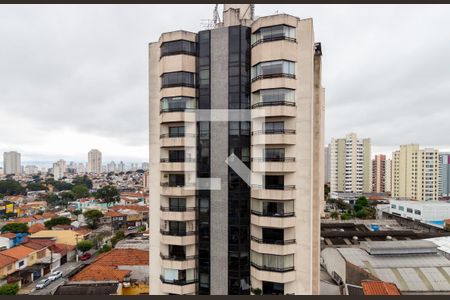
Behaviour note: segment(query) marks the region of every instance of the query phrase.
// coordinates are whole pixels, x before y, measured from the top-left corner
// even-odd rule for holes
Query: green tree
[[[78,209],[76,211],[75,209],[72,213],[76,216],[80,215],[81,213],[82,215],[82,211]]]
[[[2,194],[6,196],[16,195],[25,194],[25,188],[21,186],[19,182],[12,179],[8,179],[4,180],[0,180],[0,194]]]
[[[333,219],[337,219],[338,217],[338,213],[336,212],[332,212],[330,215],[331,218]]]
[[[84,185],[89,189],[91,189],[93,185],[92,182],[92,180],[86,175],[82,176],[78,176],[74,178],[73,183],[75,185]]]
[[[55,217],[50,220],[45,222],[44,224],[46,228],[50,229],[54,226],[59,225],[69,225],[71,224],[71,220],[69,218],[63,217]]]
[[[44,185],[42,183],[38,183],[32,182],[27,185],[27,190],[30,191],[38,191],[47,190],[48,188]]]
[[[342,214],[341,215],[341,220],[348,220],[352,219],[352,215],[349,213],[344,213]]]
[[[94,229],[98,227],[98,223],[103,214],[101,211],[93,209],[94,210],[89,210],[83,213],[83,215],[86,219],[86,223],[87,223],[89,228]]]
[[[72,189],[72,192],[74,196],[75,199],[77,199],[89,197],[89,189],[83,184],[77,184],[79,185],[75,185]]]
[[[90,241],[88,240],[85,240],[78,242],[76,246],[79,251],[84,252],[88,251],[88,250],[92,249],[93,245],[94,244]]]
[[[99,253],[102,253],[110,251],[112,248],[112,247],[106,244],[104,244],[99,251]]]
[[[98,199],[102,199],[103,201],[107,203],[107,206],[116,202],[120,202],[120,195],[116,187],[112,185],[108,185],[104,187],[97,190],[95,197]]]
[[[366,197],[362,196],[357,199],[355,204],[354,206],[354,210],[357,212],[361,210],[365,207],[369,206],[369,203]]]
[[[19,286],[16,284],[6,284],[0,287],[0,295],[15,295],[17,294],[19,290]]]
[[[27,233],[29,228],[28,229],[28,225],[25,223],[9,223],[11,224],[7,224],[1,228],[1,232],[3,233],[7,232],[16,233]]]
[[[54,181],[53,185],[55,189],[55,190],[60,191],[66,191],[71,190],[74,186],[73,184],[65,182],[66,181]]]
[[[111,240],[111,243],[114,248],[116,244],[125,237],[124,232],[121,230],[120,230],[116,232],[114,236]]]

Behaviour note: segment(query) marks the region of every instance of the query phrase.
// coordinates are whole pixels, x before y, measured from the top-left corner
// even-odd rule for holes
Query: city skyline
[[[0,36],[5,43],[0,52],[0,89],[3,95],[0,116],[8,126],[0,126],[0,152],[17,151],[23,154],[22,161],[56,161],[60,159],[82,161],[86,152],[93,148],[112,150],[105,160],[147,161],[147,83],[145,46],[149,40],[156,40],[159,33],[183,28],[195,32],[203,29],[200,20],[212,17],[213,5],[179,5],[168,10],[165,5],[141,6],[44,6],[34,7],[4,6],[0,16],[7,26],[0,30]],[[259,5],[255,8],[257,16],[283,12],[303,18],[313,17],[317,22],[317,40],[324,41],[322,46],[329,55],[324,60],[323,82],[327,88],[325,144],[335,137],[351,132],[372,138],[372,154],[386,154],[389,158],[398,145],[415,143],[445,151],[450,151],[450,142],[446,140],[445,119],[450,111],[444,104],[450,87],[447,83],[450,73],[445,67],[448,63],[446,39],[450,38],[450,33],[442,30],[450,25],[447,19],[449,8],[441,6],[380,6]],[[45,108],[38,112],[30,104],[37,101]],[[434,117],[428,120],[421,118],[424,114]],[[436,55],[427,55],[431,46]],[[180,23],[172,24],[171,19],[177,19]],[[61,38],[60,32],[68,33]]]

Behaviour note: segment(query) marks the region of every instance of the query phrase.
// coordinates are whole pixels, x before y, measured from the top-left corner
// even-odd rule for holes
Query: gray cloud
[[[101,147],[106,157],[119,157],[122,150],[124,156],[144,160],[147,156],[148,133],[147,98],[148,42],[157,40],[162,32],[180,29],[200,31],[202,19],[212,18],[213,5],[122,5],[56,6],[10,5],[0,9],[0,136],[0,151],[18,149],[30,158],[38,157],[83,159],[90,148]],[[323,49],[323,84],[326,89],[326,141],[354,130],[362,137],[372,137],[375,152],[392,150],[400,144],[413,142],[445,149],[449,147],[447,118],[450,113],[449,97],[450,93],[450,31],[449,6],[404,5],[400,6],[348,5],[256,5],[256,14],[261,16],[277,12],[314,18],[316,40],[321,41]],[[62,135],[64,144],[71,143],[64,148],[59,141]],[[52,137],[43,142],[45,136]]]

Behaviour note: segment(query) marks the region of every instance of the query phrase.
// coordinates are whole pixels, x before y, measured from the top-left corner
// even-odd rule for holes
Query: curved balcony
[[[173,231],[160,229],[161,237],[161,242],[165,244],[178,245],[182,246],[194,244],[196,243],[195,231]]]
[[[278,189],[267,189],[265,188],[261,185],[252,185],[251,190],[251,197],[253,198],[267,200],[290,200],[295,199],[295,185],[286,185],[282,186]]]
[[[261,172],[265,173],[276,172],[278,173],[283,172],[296,172],[295,157],[282,157],[278,158],[252,158],[252,172]]]
[[[293,212],[291,216],[280,217],[276,216],[266,216],[255,214],[253,210],[251,214],[251,219],[250,223],[257,226],[261,227],[280,228],[288,228],[295,227],[296,225],[296,220]]]
[[[182,122],[187,123],[192,123],[196,122],[196,114],[194,110],[195,109],[181,109],[177,110],[169,109],[162,109],[164,110],[160,110],[160,116],[159,116],[161,124],[168,123]]]
[[[252,132],[252,145],[267,145],[265,144],[281,145],[285,144],[288,145],[292,145],[296,144],[296,134],[295,136],[296,131],[292,129],[278,129],[276,130],[260,130]]]
[[[251,266],[250,273],[251,271],[251,276],[260,281],[267,281],[281,283],[287,283],[295,280],[295,271],[294,267],[284,268],[272,268],[259,265],[251,261]]]
[[[168,182],[164,182],[160,184],[161,186],[161,195],[168,196],[181,196],[179,197],[188,196],[195,196],[196,191],[195,189],[195,185],[193,184],[189,184],[182,186],[171,186]]]
[[[285,240],[274,240],[262,239],[251,235],[251,249],[259,253],[262,253],[278,255],[283,255],[294,254],[296,251],[296,243],[295,239]]]
[[[185,294],[191,294],[195,293],[196,289],[196,284],[198,280],[196,279],[191,279],[173,280],[165,279],[161,274],[160,279],[162,284],[161,289],[163,293],[172,294],[184,295]]]
[[[162,206],[160,207],[161,213],[161,219],[163,220],[180,221],[186,221],[195,220],[196,216],[196,211],[195,207],[185,207],[181,208],[181,207],[176,208],[172,207],[166,207]]]
[[[182,270],[194,268],[196,267],[196,260],[197,256],[193,255],[194,256],[187,256],[181,257],[166,255],[160,254],[160,256],[162,260],[162,267],[164,268]]]
[[[251,115],[252,118],[277,117],[295,117],[297,111],[295,102],[287,101],[274,101],[270,102],[260,102],[256,103],[251,106],[252,110]]]
[[[168,158],[163,158],[161,159],[160,160],[160,171],[165,172],[192,172],[196,171],[196,165],[195,160],[187,158],[182,161],[175,161],[171,160]]]
[[[167,133],[165,134],[161,134],[160,137],[161,143],[161,147],[195,147],[196,145],[196,134],[192,133],[185,133],[184,136],[171,136]]]

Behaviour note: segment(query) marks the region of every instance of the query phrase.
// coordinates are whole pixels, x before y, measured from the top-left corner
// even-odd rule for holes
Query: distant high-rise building
[[[124,172],[125,170],[125,165],[123,161],[120,161],[120,163],[118,165],[117,171],[120,172]]]
[[[77,173],[80,174],[85,173],[86,171],[86,167],[84,163],[78,163],[77,168]]]
[[[26,165],[24,168],[24,173],[28,175],[34,175],[38,173],[39,172],[39,168],[37,166],[33,165]]]
[[[147,171],[149,168],[149,163],[148,162],[144,162],[143,164],[142,162],[141,168],[145,171]]]
[[[350,133],[344,138],[332,139],[332,140],[329,146],[330,150],[330,192],[339,192],[368,193],[372,192],[372,177],[371,142],[370,138],[358,139],[356,133]]]
[[[88,160],[87,169],[88,173],[93,173],[100,174],[102,171],[102,154],[99,150],[95,149],[92,150],[88,152]]]
[[[113,161],[111,161],[107,166],[107,171],[110,172],[116,172],[116,163]]]
[[[60,160],[53,164],[53,172],[54,178],[55,180],[59,180],[63,178],[66,170],[66,163],[63,159]]]
[[[162,34],[158,41],[149,44],[150,164],[150,280],[150,294],[201,294],[224,295],[250,294],[251,289],[260,289],[263,294],[319,294],[320,280],[320,217],[324,194],[323,129],[324,90],[321,84],[321,44],[315,42],[312,19],[303,19],[285,14],[270,15],[253,20],[253,4],[224,4],[223,22],[212,28],[195,33],[181,30]],[[238,162],[239,168],[233,169],[225,161],[232,154],[236,156],[228,162]],[[194,108],[204,113],[195,114]]]
[[[4,173],[5,175],[14,174],[21,174],[22,172],[21,159],[21,154],[15,151],[11,151],[9,152],[4,152],[4,157],[3,161],[4,165]]]
[[[397,198],[408,198],[414,200],[421,200],[425,201],[434,200],[438,200],[439,188],[439,154],[438,150],[429,148],[424,149],[420,149],[418,144],[400,145],[400,150],[394,151],[392,157],[392,187],[391,196]]]
[[[439,195],[447,197],[450,196],[450,153],[440,153],[439,155],[440,167],[440,180]]]
[[[324,153],[324,174],[325,178],[324,182],[329,184],[330,180],[330,148],[329,146],[325,146]]]
[[[373,193],[390,193],[391,189],[391,160],[387,159],[385,155],[376,155],[372,163],[372,167]]]

